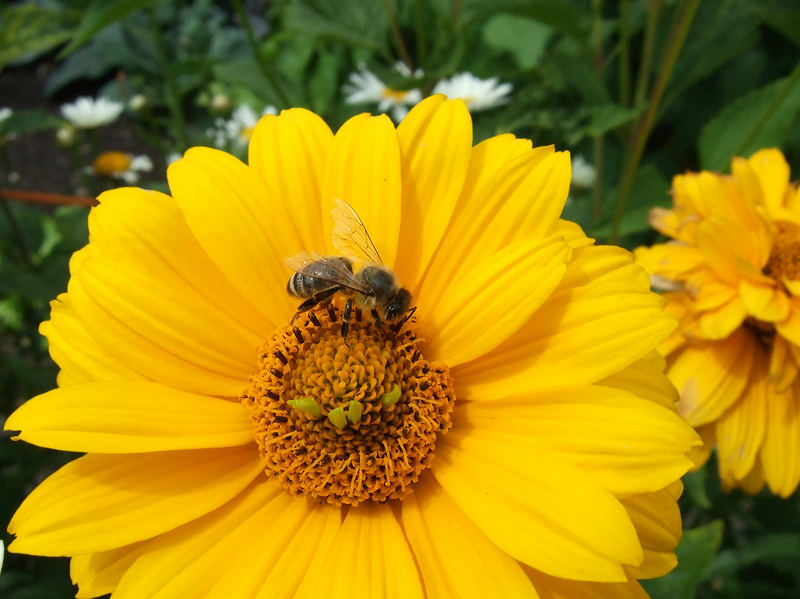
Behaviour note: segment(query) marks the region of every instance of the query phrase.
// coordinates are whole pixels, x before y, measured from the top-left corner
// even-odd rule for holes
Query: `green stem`
[[[188,147],[188,143],[185,126],[185,121],[181,103],[181,99],[176,86],[173,72],[166,53],[160,26],[156,16],[155,10],[150,10],[149,14],[155,47],[160,64],[164,79],[164,84],[165,100],[176,128],[176,134],[179,145],[183,148]]]
[[[416,43],[415,45],[419,64],[424,69],[426,65],[427,55],[427,50],[424,25],[425,12],[424,1],[422,0],[415,0],[414,4],[415,18],[415,29]]]
[[[692,23],[699,4],[699,0],[688,0],[677,9],[680,13],[673,26],[656,81],[653,87],[648,105],[635,137],[633,148],[622,178],[619,198],[612,224],[609,242],[616,243],[621,219],[629,198],[634,177],[639,165],[648,138],[656,119],[660,103],[676,61]]]
[[[410,71],[414,72],[414,66],[409,52],[404,41],[400,30],[391,4],[391,0],[384,0],[385,9],[389,18],[393,37],[396,46],[402,60],[406,64]]]
[[[780,91],[766,108],[759,119],[751,129],[746,137],[734,152],[734,156],[741,156],[744,151],[763,128],[765,124],[786,98],[792,90],[800,77],[800,66],[797,66],[786,80]]]
[[[643,43],[642,56],[637,77],[636,87],[633,104],[635,106],[644,101],[649,81],[649,76],[659,19],[662,0],[653,0],[647,3],[647,19],[645,30]]]
[[[602,212],[603,178],[602,179],[604,137],[600,135],[594,139],[593,148],[593,162],[597,173],[592,192],[592,222],[595,223],[600,219]],[[593,61],[600,80],[602,80],[605,62],[603,53],[602,26],[602,0],[592,0],[592,29]]]
[[[240,20],[248,41],[251,51],[265,78],[276,94],[281,104],[280,108],[289,108],[291,103],[272,71],[271,67],[263,55],[257,41],[248,15],[241,1],[239,0],[230,0]]]
[[[619,0],[619,27],[620,43],[619,76],[619,100],[621,105],[626,107],[630,105],[630,66],[629,27],[629,4],[628,0]]]

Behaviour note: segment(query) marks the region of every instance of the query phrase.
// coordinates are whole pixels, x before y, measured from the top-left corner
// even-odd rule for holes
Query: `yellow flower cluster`
[[[673,183],[673,208],[652,210],[651,225],[671,238],[668,242],[635,251],[637,259],[652,275],[652,284],[664,290],[669,312],[677,317],[681,326],[660,347],[668,362],[668,374],[680,393],[679,412],[704,437],[704,448],[695,458],[702,464],[716,443],[720,475],[725,485],[756,492],[766,483],[773,492],[785,497],[794,492],[800,479],[800,380],[797,376],[800,359],[800,191],[790,180],[790,169],[782,153],[775,149],[764,149],[747,159],[734,158],[731,175],[703,172],[676,176]]]

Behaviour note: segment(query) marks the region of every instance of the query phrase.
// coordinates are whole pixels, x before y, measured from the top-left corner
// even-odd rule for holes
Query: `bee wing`
[[[285,259],[286,265],[294,271],[306,276],[331,283],[331,286],[342,286],[363,294],[367,289],[353,274],[338,257],[326,257],[316,254],[309,254],[305,252],[301,252],[293,256]]]
[[[332,240],[334,247],[345,255],[366,260],[373,263],[382,264],[380,256],[365,226],[355,211],[350,205],[339,198],[335,198],[333,211],[334,227],[332,235]]]

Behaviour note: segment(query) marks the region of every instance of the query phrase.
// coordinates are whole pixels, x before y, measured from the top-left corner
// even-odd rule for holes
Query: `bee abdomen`
[[[308,276],[298,272],[297,272],[292,275],[287,283],[287,290],[290,295],[301,298],[308,298],[318,291],[317,286],[318,286],[317,279]]]

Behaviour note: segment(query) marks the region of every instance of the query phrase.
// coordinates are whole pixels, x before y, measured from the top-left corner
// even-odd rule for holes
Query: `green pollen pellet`
[[[388,393],[382,395],[380,399],[384,407],[390,407],[394,405],[400,399],[401,395],[401,391],[399,385],[395,384]]]
[[[357,400],[350,400],[348,407],[347,418],[351,425],[355,425],[360,422],[363,410],[363,405]]]
[[[297,410],[304,411],[310,418],[317,419],[322,417],[321,409],[315,400],[310,397],[296,399],[287,401],[288,405]]]
[[[343,407],[338,407],[328,412],[328,418],[331,423],[339,429],[343,429],[347,427],[348,421],[345,415]]]

